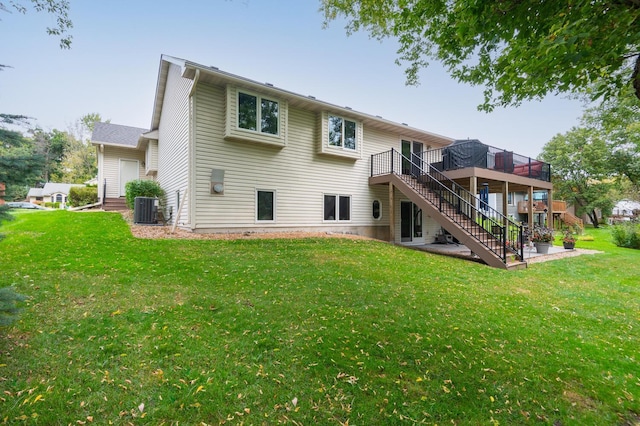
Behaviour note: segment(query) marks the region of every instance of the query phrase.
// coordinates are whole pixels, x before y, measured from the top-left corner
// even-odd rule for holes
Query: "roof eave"
[[[268,83],[263,83],[227,72],[220,70],[215,67],[209,67],[185,60],[179,60],[183,68],[182,77],[190,79],[195,78],[196,70],[200,70],[200,72],[218,77],[233,84],[238,84],[248,88],[268,93],[295,100],[309,106],[313,109],[317,109],[328,110],[343,114],[363,121],[364,123],[377,128],[392,129],[402,135],[410,136],[415,138],[432,140],[441,142],[443,144],[448,144],[454,141],[455,139],[410,126],[404,123],[399,123],[377,116],[357,111],[350,108],[337,105],[327,102],[319,100],[312,96],[306,96],[280,88]],[[171,58],[177,61],[179,61],[175,58]]]
[[[202,73],[216,78],[231,84],[237,84],[247,88],[273,94],[286,99],[293,100],[314,110],[327,110],[360,120],[365,124],[369,126],[395,132],[404,137],[419,139],[445,145],[450,143],[455,139],[407,125],[403,123],[399,123],[377,116],[357,111],[347,107],[340,106],[319,100],[312,96],[307,96],[276,87],[267,83],[263,83],[220,70],[215,67],[210,67],[167,55],[162,55],[159,68],[152,120],[150,127],[151,131],[158,130],[163,104],[169,67],[172,64],[180,66],[182,70],[182,77],[194,80],[198,70]]]

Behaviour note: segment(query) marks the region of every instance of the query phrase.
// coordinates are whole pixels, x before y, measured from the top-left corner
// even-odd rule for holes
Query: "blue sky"
[[[149,128],[160,55],[166,54],[206,65],[212,65],[226,71],[319,99],[454,138],[477,138],[487,144],[535,157],[554,134],[565,132],[577,123],[582,111],[581,102],[563,97],[550,97],[540,102],[530,102],[518,108],[500,109],[488,114],[475,109],[482,101],[482,88],[458,84],[436,63],[420,73],[420,86],[406,86],[403,68],[395,64],[397,45],[393,40],[376,41],[363,34],[346,36],[343,23],[334,22],[326,29],[322,29],[323,19],[317,0],[209,0],[180,2],[160,0],[70,0],[73,42],[71,50],[59,50],[57,38],[46,35],[45,28],[55,24],[51,16],[31,11],[26,15],[0,13],[0,63],[14,67],[0,72],[0,112],[28,115],[37,119],[35,123],[44,128],[65,130],[83,114],[97,112],[114,123]]]

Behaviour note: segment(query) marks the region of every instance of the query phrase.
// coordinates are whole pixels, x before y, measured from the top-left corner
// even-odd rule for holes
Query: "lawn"
[[[589,230],[595,241],[578,241],[577,247],[600,249],[606,253],[533,264],[526,270],[507,272],[474,263],[405,249],[378,241],[338,239],[210,241],[202,240],[142,240],[133,238],[120,215],[109,213],[26,212],[2,226],[0,282],[29,297],[19,321],[0,331],[0,423],[19,424],[294,424],[363,425],[386,424],[470,424],[637,425],[640,421],[640,252],[612,246],[606,230]]]

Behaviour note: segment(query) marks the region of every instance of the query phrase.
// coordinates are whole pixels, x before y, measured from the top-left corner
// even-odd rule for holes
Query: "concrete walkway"
[[[604,253],[600,251],[576,248],[572,250],[565,249],[561,246],[550,246],[548,254],[541,254],[536,251],[535,247],[524,246],[524,259],[528,264],[542,262],[588,254],[593,254]],[[466,259],[469,260],[480,261],[478,257],[473,254],[467,247],[461,244],[423,244],[425,245],[407,246],[407,247],[428,252]]]

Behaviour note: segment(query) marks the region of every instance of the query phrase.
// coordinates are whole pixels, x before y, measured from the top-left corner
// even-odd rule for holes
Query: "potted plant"
[[[533,242],[537,252],[541,254],[547,254],[552,242],[554,239],[554,232],[552,229],[544,227],[535,227],[532,235],[531,240]]]
[[[565,230],[563,237],[563,247],[566,249],[574,249],[575,247],[575,238],[570,230]]]

